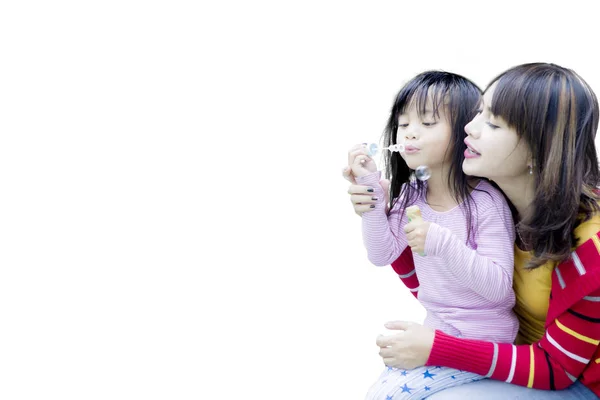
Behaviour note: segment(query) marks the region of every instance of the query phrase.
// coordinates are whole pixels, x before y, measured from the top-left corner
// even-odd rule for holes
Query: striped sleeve
[[[600,292],[599,289],[579,301],[572,307],[549,324],[545,334],[539,342],[529,345],[501,344],[481,341],[455,338],[437,330],[432,350],[427,365],[441,365],[477,373],[490,378],[532,388],[551,390],[560,390],[568,387],[575,382],[592,359],[600,342]]]
[[[400,279],[404,284],[416,298],[418,298],[419,282],[415,267],[411,249],[407,247],[400,256],[399,258],[394,261],[391,265],[394,270],[398,275]]]
[[[497,203],[490,203],[485,211],[479,205],[477,236],[477,245],[475,250],[468,246],[447,228],[431,223],[427,235],[425,247],[425,253],[443,258],[444,262],[440,266],[440,273],[450,275],[458,282],[491,302],[506,304],[512,307],[515,302],[515,295],[513,289],[514,255],[514,225],[509,208],[501,194],[496,194]]]
[[[378,199],[373,210],[362,214],[362,224],[363,240],[367,253],[369,261],[376,266],[387,266],[399,257],[409,245],[402,227],[407,223],[407,217],[400,208],[400,202],[396,203],[387,216],[386,212],[385,195],[379,182],[381,175],[379,171],[376,172],[362,177],[355,178],[358,184],[370,186],[374,190],[373,196]]]

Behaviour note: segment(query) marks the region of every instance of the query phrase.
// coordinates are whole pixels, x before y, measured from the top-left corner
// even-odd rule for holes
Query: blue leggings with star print
[[[410,370],[406,370],[389,367],[386,368],[377,381],[372,385],[367,394],[365,400],[417,400],[424,399],[435,393],[448,388],[480,380],[484,378],[480,375],[455,369],[443,367],[422,367]]]

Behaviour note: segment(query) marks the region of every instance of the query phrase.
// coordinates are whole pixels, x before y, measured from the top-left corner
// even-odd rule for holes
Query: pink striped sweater
[[[415,269],[405,275],[417,274],[420,286],[410,289],[428,312],[424,324],[453,336],[505,343],[513,343],[518,329],[518,321],[512,309],[516,301],[512,286],[514,265],[513,261],[514,225],[509,208],[502,194],[483,179],[472,193],[473,208],[472,237],[467,241],[467,221],[462,207],[458,206],[448,211],[438,212],[429,207],[425,198],[418,199],[415,204],[420,208],[423,219],[431,223],[425,243],[425,257],[413,253]],[[379,183],[381,176],[380,171],[357,179],[357,183],[374,188],[374,196],[379,198],[375,209],[362,215],[363,237],[370,261],[377,266],[387,266],[397,259],[407,247],[407,240],[403,229],[408,221],[405,212],[403,217],[398,202],[386,216],[383,191]],[[401,279],[411,278],[400,275]]]

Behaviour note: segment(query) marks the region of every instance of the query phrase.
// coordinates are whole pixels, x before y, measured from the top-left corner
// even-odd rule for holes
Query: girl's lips
[[[420,149],[414,146],[410,145],[406,145],[405,148],[405,154],[413,154],[419,151],[420,151]]]

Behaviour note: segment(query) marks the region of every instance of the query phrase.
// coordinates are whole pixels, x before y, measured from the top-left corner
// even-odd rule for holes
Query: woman
[[[517,232],[514,287],[517,300],[515,308],[521,326],[515,345],[460,339],[415,323],[396,322],[385,324],[388,328],[402,330],[403,334],[377,338],[385,365],[400,368],[413,368],[425,365],[450,367],[475,373],[491,378],[442,391],[431,399],[468,398],[587,399],[600,395],[600,264],[600,217],[597,190],[600,178],[594,140],[598,124],[598,101],[589,86],[573,71],[551,64],[527,64],[512,68],[494,79],[485,92],[480,113],[465,127],[470,155],[462,165],[465,173],[490,179],[499,186],[513,206]],[[392,266],[400,275],[409,277],[406,283],[410,287],[418,284],[411,255],[405,252]],[[372,203],[366,187],[354,185],[349,189],[357,213],[368,212]],[[347,168],[343,174],[352,180]]]

